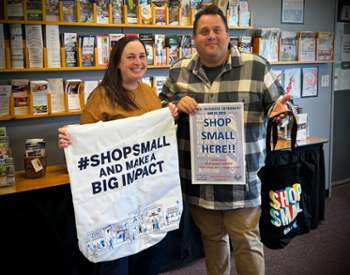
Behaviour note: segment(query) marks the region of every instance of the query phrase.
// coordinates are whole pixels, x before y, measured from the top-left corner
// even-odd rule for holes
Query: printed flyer
[[[198,110],[195,114],[190,116],[191,163],[192,167],[192,184],[245,184],[245,178],[244,117],[244,104],[240,102],[238,103],[225,103],[199,104]]]

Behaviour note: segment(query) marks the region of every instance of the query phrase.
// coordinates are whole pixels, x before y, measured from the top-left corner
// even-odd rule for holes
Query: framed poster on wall
[[[304,0],[281,0],[281,23],[285,23],[302,24],[304,23]]]
[[[305,68],[307,67],[303,68],[302,69],[302,91],[301,96],[304,97],[316,97],[318,94],[318,68],[316,67],[311,67]]]
[[[337,21],[340,22],[350,22],[350,0],[338,0],[338,12]]]

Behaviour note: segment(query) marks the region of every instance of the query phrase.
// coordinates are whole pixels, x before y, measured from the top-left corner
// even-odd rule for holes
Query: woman
[[[142,42],[136,37],[131,36],[120,39],[112,51],[108,67],[101,83],[91,94],[81,115],[80,124],[93,123],[99,121],[105,121],[124,118],[141,115],[150,111],[161,108],[161,104],[159,99],[152,88],[140,81],[143,77],[147,68],[146,51]],[[64,128],[59,128],[59,147],[64,148],[70,144],[70,140],[65,134]],[[175,118],[177,115],[177,109],[174,104],[170,104],[169,108]]]
[[[154,90],[149,86],[141,82],[147,68],[146,50],[144,44],[136,37],[131,36],[120,39],[114,47],[111,54],[109,64],[102,81],[96,89],[92,92],[82,113],[80,119],[80,124],[93,123],[99,121],[107,121],[141,115],[147,112],[161,108],[161,104],[159,99]],[[132,268],[137,264],[137,269],[142,270],[142,274],[149,275],[158,274],[160,266],[155,260],[161,255],[153,255],[162,246],[162,242],[134,256]],[[112,261],[93,264],[93,274],[111,274],[125,275],[129,274],[128,267],[128,257]],[[66,133],[64,127],[59,129],[59,148],[63,149],[71,144],[70,138]],[[170,104],[169,108],[174,118],[177,116],[178,112],[175,104]],[[137,270],[130,271],[130,273],[137,274]]]

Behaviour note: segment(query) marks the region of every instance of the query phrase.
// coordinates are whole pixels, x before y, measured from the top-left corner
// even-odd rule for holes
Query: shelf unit
[[[92,22],[68,22],[64,20],[64,15],[63,2],[59,3],[58,21],[51,21],[47,20],[45,6],[46,1],[42,0],[42,20],[27,20],[27,7],[26,1],[23,1],[23,20],[15,20],[8,17],[6,5],[8,1],[4,1],[4,19],[0,20],[0,24],[8,25],[9,24],[32,25],[55,25],[67,27],[80,28],[78,32],[82,33],[90,28],[114,28],[119,30],[114,33],[127,33],[129,29],[139,29],[160,30],[159,33],[166,33],[170,30],[184,30],[184,33],[188,33],[192,29],[194,10],[191,8],[188,17],[187,24],[180,24],[187,20],[182,20],[182,12],[180,6],[178,9],[178,14],[177,18],[178,24],[169,24],[169,13],[170,9],[166,8],[166,24],[156,24],[155,8],[151,8],[152,16],[152,20],[143,25],[142,21],[141,12],[141,6],[137,7],[137,20],[136,24],[132,24],[128,23],[127,9],[126,5],[121,8],[122,22],[119,24],[112,23],[112,6],[108,3],[108,23],[97,23],[97,14],[96,3],[93,3],[92,10]],[[73,67],[67,67],[65,61],[65,55],[64,48],[60,49],[61,63],[61,67],[57,68],[48,67],[47,62],[47,49],[43,48],[43,68],[30,68],[29,63],[28,48],[23,48],[24,62],[24,68],[12,68],[11,63],[11,55],[10,42],[5,40],[5,68],[0,68],[0,73],[17,74],[24,78],[26,74],[31,73],[62,72],[73,72],[102,71],[106,70],[107,66],[82,66],[81,57],[81,49],[78,47],[77,56],[77,66]],[[40,118],[75,115],[80,114],[80,112],[73,112],[51,113],[50,107],[47,114],[34,115],[32,114],[15,116],[13,111],[14,101],[12,97],[10,99],[10,115],[0,117],[0,121],[29,119],[36,118]],[[166,64],[158,65],[155,59],[152,65],[148,65],[148,69],[168,69],[171,65],[169,55],[169,49],[166,47]],[[230,30],[236,30],[240,31],[249,30],[254,30],[250,20],[250,26],[242,27],[238,26],[230,27]],[[76,1],[75,18],[80,19],[80,0]],[[97,64],[97,50],[95,47],[95,57],[94,64]],[[62,32],[62,28],[60,28],[60,33]]]
[[[48,108],[48,112],[44,114],[33,114],[31,107],[33,99],[31,93],[29,96],[29,113],[24,115],[15,115],[14,112],[14,98],[11,94],[10,99],[10,114],[5,116],[0,116],[0,121],[16,120],[20,120],[38,118],[57,117],[61,116],[74,115],[79,115],[84,106],[84,102],[83,100],[84,96],[84,92],[82,89],[79,94],[80,100],[80,110],[73,110],[69,111],[59,112],[52,113],[51,108],[51,95],[49,92],[47,95]],[[64,100],[65,108],[67,111],[68,107],[68,99],[66,94],[64,96]]]
[[[59,1],[57,8],[58,12],[56,16],[57,21],[51,21],[52,18],[47,17],[46,10],[46,0],[41,0],[41,20],[28,20],[27,7],[27,1],[23,1],[22,5],[23,11],[23,20],[15,20],[18,18],[11,18],[7,11],[8,0],[3,1],[4,19],[0,20],[0,24],[19,24],[23,25],[32,24],[70,26],[89,28],[93,27],[106,28],[121,28],[121,33],[125,33],[124,29],[134,28],[139,29],[192,29],[193,21],[195,10],[192,8],[188,8],[184,17],[182,7],[176,8],[176,24],[170,22],[170,15],[174,10],[174,8],[162,8],[164,16],[164,24],[157,24],[157,13],[158,7],[150,7],[149,12],[152,18],[146,19],[142,17],[142,6],[137,6],[135,10],[136,16],[134,24],[131,24],[128,18],[128,6],[124,5],[120,7],[119,14],[121,19],[119,24],[113,23],[113,8],[111,2],[106,6],[108,17],[105,23],[98,23],[97,6],[96,2],[91,4],[91,22],[78,22],[81,17],[81,5],[80,0],[75,1],[74,12],[75,21],[66,22],[65,17],[64,1]],[[10,57],[10,45],[9,41],[5,41],[6,60],[5,64],[5,68],[0,68],[0,72],[30,72],[53,71],[62,71],[81,70],[86,71],[103,70],[107,67],[96,65],[97,55],[95,55],[95,66],[82,66],[80,61],[78,60],[78,66],[74,67],[66,67],[64,56],[64,49],[61,48],[61,68],[52,68],[47,66],[47,50],[44,48],[43,54],[44,68],[29,68],[27,48],[24,48],[25,68],[21,69],[12,68]],[[249,26],[236,26],[229,29],[233,30],[244,30],[253,29],[252,20],[250,17]],[[168,52],[167,57],[166,64],[159,65],[155,62],[148,67],[150,68],[167,68],[171,65],[169,63]],[[78,58],[79,60],[79,47],[78,49]],[[95,52],[97,52],[95,47]]]
[[[64,57],[65,53],[63,48],[61,48],[61,67],[57,68],[48,67],[47,62],[47,49],[43,47],[43,58],[44,64],[43,68],[29,68],[28,48],[23,48],[24,54],[25,68],[12,68],[10,57],[11,53],[9,41],[5,41],[5,68],[0,68],[0,73],[17,72],[19,73],[24,72],[32,72],[65,71],[92,71],[105,70],[107,66],[81,66],[81,48],[78,48],[78,60],[79,66],[71,67],[66,67]],[[0,24],[15,24],[28,25],[33,24],[50,25],[48,24],[54,25],[86,27],[97,27],[133,28],[140,29],[144,28],[161,29],[192,29],[192,26],[168,25],[144,24],[107,24],[93,23],[71,22],[62,22],[44,21],[4,20],[0,20]],[[169,49],[166,47],[167,56],[165,65],[156,65],[155,59],[153,65],[148,65],[148,69],[169,68],[171,64],[169,64]],[[253,30],[253,25],[248,27],[233,27],[229,30]],[[97,64],[97,49],[95,47],[95,64]],[[125,32],[123,29],[121,33]]]
[[[186,20],[182,20],[185,16],[182,15],[182,8],[178,6],[176,14],[176,20],[177,24],[170,23],[169,18],[169,14],[175,9],[166,7],[164,8],[165,18],[165,24],[157,24],[156,17],[157,19],[156,13],[157,7],[150,7],[151,19],[146,20],[142,18],[142,7],[137,5],[136,12],[136,19],[135,24],[128,23],[128,7],[125,5],[120,8],[121,23],[115,24],[112,19],[113,14],[112,9],[112,3],[108,4],[107,8],[108,12],[108,23],[97,23],[98,20],[96,3],[92,3],[92,22],[80,22],[76,20],[81,19],[80,0],[76,0],[74,14],[76,21],[64,21],[64,9],[62,0],[59,2],[57,18],[59,20],[55,21],[47,20],[46,11],[46,0],[41,0],[41,14],[42,20],[27,20],[27,4],[24,0],[22,5],[23,9],[23,20],[17,20],[10,18],[7,13],[7,1],[3,1],[4,19],[0,20],[0,24],[19,24],[23,25],[30,24],[53,25],[66,26],[89,27],[112,28],[132,28],[165,29],[192,29],[193,21],[195,10],[191,8],[188,11],[188,16],[186,16]],[[249,25],[243,27],[239,26],[231,27],[232,30],[242,30],[253,29],[252,25],[252,21],[250,18]],[[10,65],[6,65],[6,69],[9,69]]]
[[[108,23],[102,23],[98,22],[97,9],[97,3],[92,3],[92,21],[87,23],[83,22],[79,22],[78,19],[81,18],[80,0],[76,0],[74,8],[75,8],[74,14],[77,21],[75,22],[65,22],[64,17],[64,5],[62,1],[59,2],[58,7],[58,20],[54,21],[44,20],[47,19],[46,12],[46,0],[41,0],[41,10],[42,20],[38,21],[39,20],[27,20],[27,2],[23,0],[23,16],[24,20],[12,20],[11,22],[19,24],[43,24],[72,25],[80,26],[115,27],[131,27],[154,28],[164,27],[165,28],[192,28],[195,11],[193,8],[185,8],[188,16],[184,16],[182,7],[175,8],[170,8],[167,6],[163,8],[159,8],[154,6],[149,8],[148,12],[151,14],[151,18],[142,18],[142,8],[140,5],[136,7],[136,24],[130,24],[128,21],[128,9],[127,5],[120,6],[120,16],[121,20],[120,24],[113,24],[113,7],[111,3],[107,4]],[[165,24],[157,24],[157,10],[163,10],[165,16],[164,21]],[[3,0],[4,16],[5,20],[0,20],[0,23],[5,23],[9,20],[7,10],[7,0]],[[169,19],[170,15],[175,10],[177,10],[176,17],[177,24],[171,23]],[[251,19],[250,24],[251,26]]]

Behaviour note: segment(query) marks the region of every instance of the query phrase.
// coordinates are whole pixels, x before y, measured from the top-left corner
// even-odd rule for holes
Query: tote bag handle
[[[274,151],[278,140],[278,132],[277,125],[278,127],[277,118],[280,115],[276,115],[270,118],[269,118],[267,127],[266,140],[266,151],[268,156],[271,152],[271,135],[272,137],[273,149]],[[293,111],[288,111],[287,110],[286,115],[292,118],[291,139],[291,151],[294,152],[295,150],[297,131],[297,123],[295,115]]]

